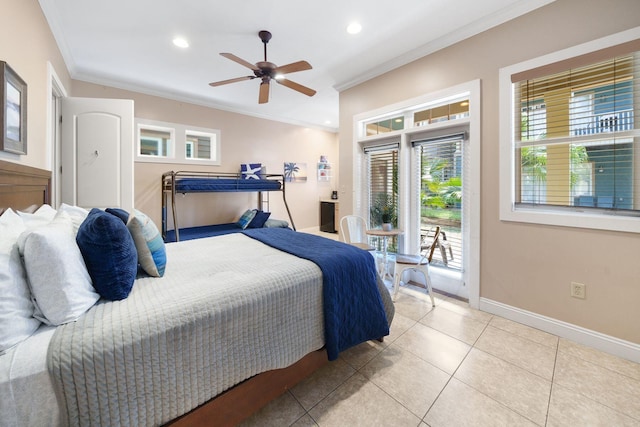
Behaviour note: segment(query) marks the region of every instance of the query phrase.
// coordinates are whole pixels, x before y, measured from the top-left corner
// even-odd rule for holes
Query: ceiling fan
[[[262,104],[268,102],[269,98],[269,86],[272,79],[278,83],[289,88],[309,96],[315,95],[316,91],[297,83],[282,77],[284,74],[307,70],[313,67],[306,61],[300,61],[281,66],[276,66],[276,64],[267,61],[267,44],[272,37],[271,32],[262,30],[258,34],[264,45],[264,61],[258,62],[254,65],[230,53],[220,53],[220,55],[248,68],[252,70],[254,75],[241,77],[210,83],[210,86],[214,87],[236,82],[261,78],[258,103]]]

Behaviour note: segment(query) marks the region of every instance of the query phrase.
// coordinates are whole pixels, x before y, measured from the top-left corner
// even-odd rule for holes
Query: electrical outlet
[[[573,282],[571,282],[570,289],[571,296],[575,298],[584,299],[586,298],[586,285],[581,283]]]

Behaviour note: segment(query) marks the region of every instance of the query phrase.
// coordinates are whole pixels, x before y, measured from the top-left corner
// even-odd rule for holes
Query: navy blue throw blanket
[[[325,343],[329,360],[337,359],[338,353],[362,342],[383,337],[389,334],[389,328],[381,296],[378,290],[376,272],[374,260],[368,252],[347,244],[317,236],[281,228],[263,228],[259,229],[245,230],[244,234],[277,249],[311,261],[318,265],[323,275],[323,296],[325,331]]]

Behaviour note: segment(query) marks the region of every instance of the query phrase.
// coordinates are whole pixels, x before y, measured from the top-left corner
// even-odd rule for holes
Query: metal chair
[[[359,247],[362,249],[370,251],[374,251],[376,249],[368,243],[368,237],[366,233],[367,227],[365,219],[356,215],[348,215],[341,218],[340,223],[340,235],[342,236],[343,242]]]
[[[430,248],[426,251],[421,251],[421,254],[417,255],[403,254],[397,254],[396,257],[394,269],[393,300],[395,301],[398,292],[401,279],[404,272],[408,270],[420,271],[425,276],[425,287],[428,293],[432,303],[432,306],[435,306],[435,302],[432,289],[431,282],[429,275],[429,265],[432,259],[436,244],[440,236],[440,227],[436,227],[433,238],[432,243],[426,247]]]

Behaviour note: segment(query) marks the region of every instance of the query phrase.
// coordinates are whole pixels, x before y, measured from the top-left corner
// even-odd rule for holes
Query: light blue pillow
[[[289,225],[287,221],[283,220],[275,219],[268,218],[265,222],[263,226],[263,227],[268,228],[288,228]]]
[[[256,210],[246,210],[240,218],[236,223],[237,226],[243,229],[246,229],[250,222],[252,221],[256,214]]]
[[[165,245],[163,240],[156,225],[147,215],[136,209],[129,217],[127,223],[127,227],[133,238],[138,256],[138,261],[144,271],[151,276],[156,277],[163,277],[167,261]]]

